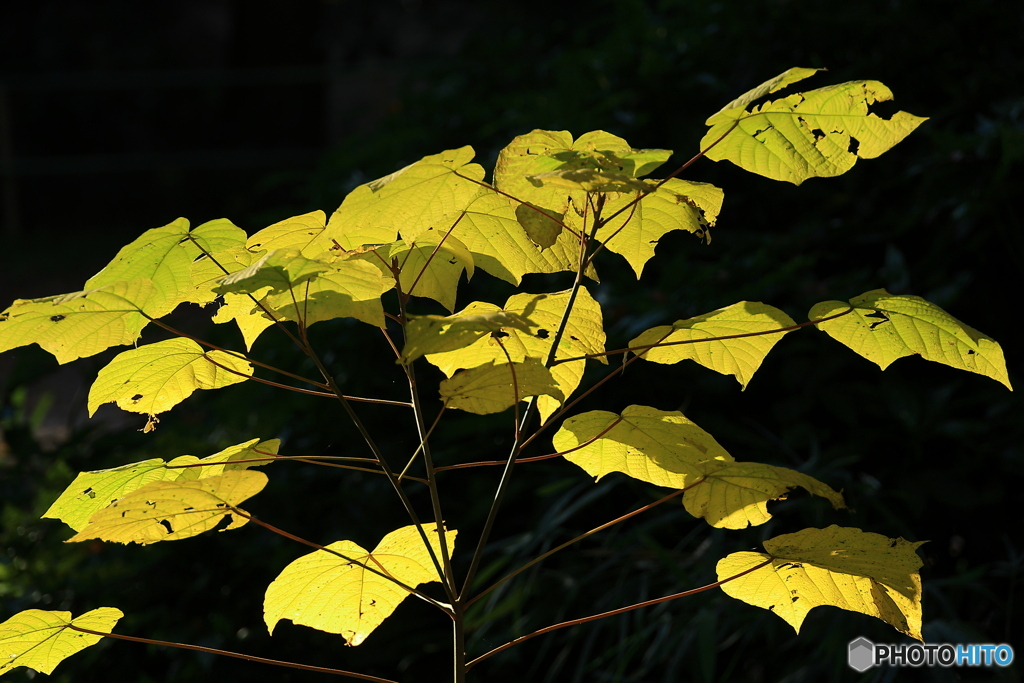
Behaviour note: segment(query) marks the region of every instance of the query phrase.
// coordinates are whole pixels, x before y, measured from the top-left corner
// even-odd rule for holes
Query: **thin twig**
[[[568,621],[546,627],[520,637],[506,643],[469,662],[466,666],[467,670],[481,661],[490,657],[495,654],[532,638],[552,631],[593,621],[613,616],[637,609],[688,596],[715,588],[767,565],[772,562],[773,557],[763,562],[733,576],[701,587],[624,607],[598,614]]]
[[[83,633],[133,642],[183,649],[241,659],[257,663],[273,665],[315,672],[344,676],[379,683],[398,683],[395,681],[365,674],[329,668],[271,659],[240,653],[201,646],[97,631],[69,624],[68,628]]]

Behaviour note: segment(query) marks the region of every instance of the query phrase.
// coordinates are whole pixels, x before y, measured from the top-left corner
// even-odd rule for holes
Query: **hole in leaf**
[[[859,149],[859,141],[855,138],[851,137],[848,146],[847,151],[852,154],[856,155]]]
[[[813,129],[811,132],[814,137],[816,142],[823,139],[825,136],[825,132],[820,129]]]
[[[143,398],[144,396],[141,394],[137,394],[130,398],[133,402],[137,402]]]
[[[973,350],[968,350],[967,353],[969,355],[973,355],[977,353]]]
[[[502,330],[498,330],[491,333],[492,338],[501,338],[510,337],[509,333]]]
[[[49,319],[53,322],[59,322],[65,319],[65,315],[54,315]]]
[[[96,496],[96,492],[92,489],[94,488],[90,487],[88,488],[82,492],[82,494],[87,496],[90,498],[95,498]]]
[[[881,311],[876,311],[864,317],[873,318],[878,318],[879,320],[871,324],[870,327],[872,330],[879,325],[889,321],[889,317],[885,313]]]
[[[546,329],[539,329],[536,334],[537,337],[541,339],[546,339],[550,337],[550,332]]]
[[[168,533],[169,534],[173,533],[173,530],[169,520],[163,519],[165,520],[159,520],[159,523],[165,527]]]

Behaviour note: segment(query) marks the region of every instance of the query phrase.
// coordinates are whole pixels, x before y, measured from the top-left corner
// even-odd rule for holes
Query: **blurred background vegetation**
[[[74,290],[140,232],[186,215],[194,224],[226,216],[250,233],[286,216],[335,208],[350,188],[443,149],[472,144],[486,168],[511,137],[534,128],[613,131],[638,147],[674,148],[678,164],[696,152],[706,116],[746,89],[792,66],[828,67],[805,88],[863,78],[878,79],[894,90],[897,102],[877,108],[931,117],[907,142],[841,177],[791,187],[703,160],[686,177],[723,186],[727,199],[710,247],[678,233],[663,239],[640,284],[617,256],[598,262],[610,349],[642,330],[746,299],[773,303],[799,319],[818,300],[848,298],[877,287],[925,297],[1003,343],[1013,382],[1020,386],[1021,338],[1012,303],[1022,292],[1024,243],[1019,206],[1024,176],[1024,57],[1020,50],[1024,5],[997,0],[863,0],[859,3],[683,0],[592,2],[583,10],[552,2],[183,0],[173,3],[39,0],[0,5],[0,308],[12,301]],[[844,491],[853,512],[836,513],[801,492],[771,507],[771,523],[741,532],[713,531],[671,503],[566,550],[512,582],[474,613],[474,655],[544,625],[711,583],[718,558],[778,534],[835,523],[930,543],[923,546],[925,636],[932,642],[1022,642],[1024,415],[1020,399],[989,379],[908,358],[884,372],[814,330],[786,336],[744,393],[733,380],[694,366],[637,364],[578,407],[616,411],[634,403],[684,411],[737,457],[801,469]],[[40,515],[78,472],[187,453],[202,456],[253,437],[284,439],[283,454],[362,454],[363,446],[334,406],[247,384],[192,398],[164,418],[155,434],[142,435],[140,417],[107,410],[87,421],[84,400],[95,373],[117,350],[64,367],[36,347],[0,355],[0,619],[26,608],[85,610],[111,604],[127,613],[117,631],[372,673],[409,682],[447,680],[449,624],[419,601],[409,601],[360,648],[342,648],[337,637],[282,623],[271,641],[262,622],[262,592],[283,566],[306,550],[254,528],[157,546],[62,545],[70,530]],[[883,622],[829,608],[812,610],[799,637],[777,617],[712,591],[533,640],[479,665],[473,675],[487,681],[621,681],[1020,680],[1019,670],[900,670],[855,675],[844,663],[849,640],[901,641]],[[536,554],[659,495],[653,488],[615,475],[595,485],[567,462],[547,461],[518,468],[481,577],[494,579]],[[248,506],[255,514],[318,542],[352,539],[368,547],[405,520],[380,477],[275,464],[270,486]],[[104,642],[57,667],[54,681],[313,681],[319,675],[122,642]],[[403,398],[404,384],[372,329],[343,321],[317,325],[311,332],[351,393]],[[435,456],[442,464],[503,457],[509,441],[507,415],[444,419]],[[477,537],[498,472],[474,468],[445,477],[446,510],[465,557]],[[361,411],[396,459],[416,443],[390,407]],[[198,309],[176,313],[174,322],[214,341],[240,346],[237,331],[210,325]],[[253,351],[264,362],[304,369],[291,348],[268,332]],[[512,289],[481,274],[459,297],[503,302]],[[530,276],[526,291],[564,289],[568,278]],[[10,680],[33,678],[22,668]]]

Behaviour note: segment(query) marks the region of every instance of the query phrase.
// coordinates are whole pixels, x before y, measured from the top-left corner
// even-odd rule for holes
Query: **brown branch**
[[[257,663],[273,665],[309,671],[345,676],[378,683],[396,683],[398,682],[370,675],[329,668],[271,659],[240,653],[201,646],[97,631],[80,627],[69,623],[68,628],[83,633],[133,642],[184,649],[211,654],[220,655],[241,659]]]
[[[573,361],[603,357],[631,352],[641,357],[643,351],[654,348],[678,345],[701,343],[782,333],[817,324],[847,315],[854,310],[852,306],[846,310],[826,317],[775,329],[762,331],[696,339],[691,339],[669,342],[660,341],[655,343],[619,349],[569,358],[556,360],[553,364],[558,364]],[[673,329],[663,340],[677,330]],[[637,353],[639,349],[641,353]]]
[[[667,596],[646,601],[625,607],[594,615],[564,622],[543,628],[515,639],[504,644],[471,661],[467,665],[467,669],[499,652],[538,636],[560,629],[585,623],[624,613],[637,609],[688,596],[715,588],[727,582],[752,572],[770,563],[774,560],[770,558],[763,562],[728,578],[697,588]]]

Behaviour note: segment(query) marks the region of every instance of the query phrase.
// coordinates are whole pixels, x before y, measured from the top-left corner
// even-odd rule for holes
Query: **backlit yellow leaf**
[[[764,334],[712,341],[699,341],[704,339],[764,332],[795,325],[794,321],[781,310],[761,303],[744,301],[709,313],[676,322],[670,326],[661,326],[649,329],[631,341],[628,346],[639,356],[650,361],[666,364],[676,363],[685,360],[692,360],[719,373],[735,376],[744,389],[769,351],[787,333]],[[642,347],[650,344],[669,344],[646,349]]]
[[[769,564],[721,585],[728,595],[753,605],[770,610],[785,620],[798,632],[808,612],[816,606],[828,605],[881,618],[902,633],[923,642],[921,631],[921,586],[919,570],[923,563],[915,551],[923,542],[910,542],[901,538],[891,539],[881,535],[833,525],[825,529],[806,529],[796,533],[779,536],[764,542],[766,553],[748,552],[734,553],[718,562],[717,571],[719,580],[724,580],[768,560]]]
[[[837,301],[822,302],[814,306],[809,314],[811,320],[819,319],[845,311],[851,306],[855,309],[850,313],[816,325],[820,329],[885,370],[895,359],[916,354],[925,359],[992,378],[1011,389],[1002,348],[996,341],[959,321],[937,306],[917,296],[889,294],[884,288],[870,291],[850,300],[849,304]]]
[[[746,110],[745,105],[760,96],[810,75],[807,70],[791,70],[738,99],[738,106],[722,110],[708,119],[706,124],[711,127],[700,143],[702,150],[726,136],[706,153],[711,160],[727,159],[747,170],[777,180],[785,180],[798,185],[808,178],[837,176],[851,169],[858,158],[875,158],[902,140],[927,119],[899,111],[887,120],[867,111],[872,103],[892,100],[892,92],[878,81],[855,81],[796,94]]]
[[[244,381],[252,374],[253,368],[244,358],[221,351],[204,351],[196,342],[186,338],[175,338],[147,345],[121,353],[100,371],[90,390],[88,401],[89,416],[92,416],[100,405],[114,401],[122,410],[153,415],[166,411],[189,396],[197,389],[217,389]]]
[[[267,589],[264,605],[264,618],[271,634],[279,620],[286,619],[296,624],[341,635],[348,645],[357,646],[411,593],[395,581],[413,589],[422,584],[441,580],[428,550],[415,526],[407,526],[387,534],[371,553],[350,541],[340,541],[298,559],[288,565]],[[435,527],[431,524],[424,528],[436,557],[440,558],[441,550]],[[450,551],[453,547],[457,531],[445,532],[445,542]]]
[[[503,363],[496,362],[461,371],[440,383],[440,394],[446,408],[456,408],[478,414],[487,414],[500,412],[514,405],[517,399],[544,394],[554,398],[560,402],[564,401],[564,396],[554,382],[551,371],[545,367],[539,359],[527,357],[523,362]]]
[[[230,520],[224,530],[242,527],[248,520],[229,509],[259,492],[267,484],[267,476],[259,472],[243,470],[227,472],[218,476],[193,480],[155,481],[133,491],[92,515],[86,527],[67,542],[79,542],[93,538],[126,544],[133,542],[144,545],[161,541],[189,538],[214,528],[225,519]]]
[[[631,405],[618,414],[605,411],[592,411],[568,418],[553,438],[554,447],[567,460],[577,465],[598,480],[611,472],[620,472],[639,480],[671,488],[682,488],[702,477],[707,469],[734,460],[712,436],[677,411],[663,411],[644,406]]]
[[[73,625],[80,628],[109,633],[124,613],[115,608],[103,607],[92,610],[73,619],[70,612],[64,611],[24,610],[0,624],[0,675],[22,666],[50,675],[57,665],[65,659],[100,640],[102,636],[79,632],[69,627]]]

